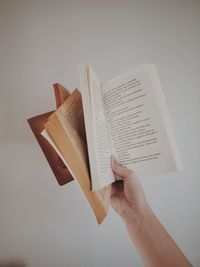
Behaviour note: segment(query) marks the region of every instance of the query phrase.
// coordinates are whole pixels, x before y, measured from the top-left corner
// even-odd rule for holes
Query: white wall
[[[106,80],[121,72],[145,62],[155,63],[159,71],[170,115],[185,168],[183,172],[162,175],[149,178],[141,178],[145,191],[154,210],[162,222],[194,265],[200,266],[200,210],[198,206],[200,199],[200,166],[199,159],[200,143],[199,139],[200,133],[200,91],[199,87],[200,67],[200,2],[191,0],[177,0],[171,1],[145,0],[69,1],[50,1],[0,0],[0,169],[0,266],[11,261],[27,267],[65,267],[139,266],[144,266],[131,243],[124,227],[118,216],[111,209],[103,225],[98,226],[91,212],[77,188],[74,182],[63,187],[59,187],[26,122],[26,118],[53,109],[54,103],[52,83],[58,81],[72,89],[79,86],[78,63],[91,63],[101,80]]]

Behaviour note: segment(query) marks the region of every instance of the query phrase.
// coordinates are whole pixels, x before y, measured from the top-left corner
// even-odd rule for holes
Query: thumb
[[[112,171],[123,179],[123,180],[131,177],[132,173],[132,171],[123,166],[118,163],[116,159],[112,156],[111,157],[111,163]]]

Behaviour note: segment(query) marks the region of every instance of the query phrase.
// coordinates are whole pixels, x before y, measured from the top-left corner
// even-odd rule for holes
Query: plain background
[[[184,171],[145,178],[140,178],[152,208],[186,255],[195,266],[200,266],[200,164],[199,160],[200,142],[200,91],[199,87],[200,71],[200,1],[186,0],[160,1],[156,0],[120,1],[109,0],[105,1],[22,1],[0,0],[0,206],[0,266],[14,261],[17,266],[36,267],[91,267],[143,266],[142,262],[130,240],[122,221],[111,209],[103,224],[98,226],[89,208],[74,182],[62,187],[59,187],[26,122],[26,118],[54,109],[55,104],[52,86],[54,82],[61,82],[71,90],[79,86],[78,63],[91,63],[102,82],[122,72],[146,62],[154,63],[158,68],[169,112],[184,166]]]

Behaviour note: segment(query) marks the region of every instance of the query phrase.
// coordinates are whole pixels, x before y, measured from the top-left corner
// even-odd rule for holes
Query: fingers
[[[121,176],[119,177],[123,179],[127,178],[130,178],[132,176],[133,172],[130,170],[120,165],[119,164],[113,156],[111,156],[111,166],[113,171],[118,177]]]

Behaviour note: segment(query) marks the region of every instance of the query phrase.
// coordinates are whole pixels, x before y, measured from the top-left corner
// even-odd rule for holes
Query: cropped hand
[[[148,206],[142,187],[140,182],[137,176],[133,171],[122,166],[118,163],[114,157],[111,157],[111,164],[113,172],[115,175],[118,181],[117,181],[112,184],[111,203],[112,206],[117,213],[124,219],[126,219],[131,216],[134,216],[134,213],[138,213],[139,212],[143,209],[147,208]]]

